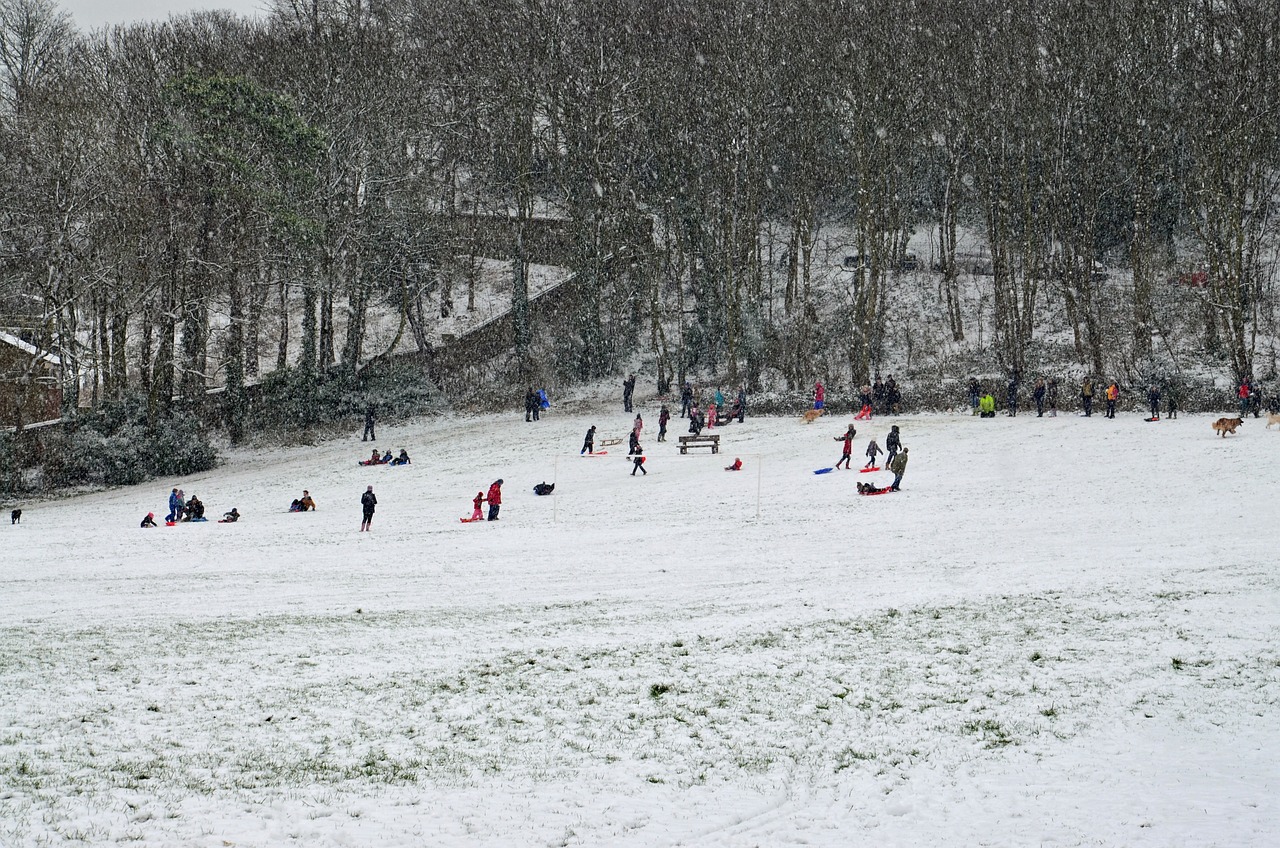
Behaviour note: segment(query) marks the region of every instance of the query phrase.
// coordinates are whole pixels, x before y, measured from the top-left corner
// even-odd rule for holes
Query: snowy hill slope
[[[655,443],[656,409],[645,408],[649,476],[632,478],[618,446],[605,458],[579,458],[582,433],[594,422],[601,438],[625,436],[631,417],[612,409],[589,416],[446,418],[386,429],[377,446],[410,450],[412,467],[358,468],[369,449],[356,438],[232,457],[225,467],[192,478],[29,506],[21,524],[0,530],[0,843],[191,845],[1273,845],[1280,836],[1277,794],[1280,586],[1272,557],[1280,436],[1250,418],[1236,438],[1217,439],[1203,416],[1149,424],[1138,419],[907,417],[860,426],[854,456],[897,422],[912,453],[901,493],[871,499],[856,495],[857,472],[811,473],[836,461],[845,420],[752,419],[722,428],[722,454],[677,455],[678,418],[666,444]],[[242,523],[137,529],[148,509],[162,516],[170,484],[199,495],[213,514],[238,506]],[[505,480],[501,522],[463,525],[471,498],[499,476]],[[372,533],[358,534],[360,491],[372,483],[380,501]],[[284,512],[303,487],[320,503],[314,515]],[[540,480],[558,483],[550,499],[531,494]],[[738,455],[744,472],[722,471]]]

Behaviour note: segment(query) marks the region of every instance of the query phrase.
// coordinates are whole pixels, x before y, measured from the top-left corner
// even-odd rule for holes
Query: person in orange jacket
[[[1120,391],[1116,382],[1112,381],[1105,391],[1105,395],[1107,406],[1106,417],[1114,419],[1116,404]]]

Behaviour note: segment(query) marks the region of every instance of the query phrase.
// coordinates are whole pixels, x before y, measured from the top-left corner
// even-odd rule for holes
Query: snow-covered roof
[[[0,331],[0,342],[5,343],[18,348],[28,354],[36,356],[42,361],[55,366],[61,366],[60,358],[53,354],[41,352],[39,349],[19,337]]]

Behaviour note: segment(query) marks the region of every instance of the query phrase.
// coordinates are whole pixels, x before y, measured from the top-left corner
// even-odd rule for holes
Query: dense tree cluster
[[[47,306],[49,339],[105,400],[141,390],[153,417],[224,382],[233,437],[239,432],[237,396],[264,353],[259,328],[278,327],[275,362],[311,379],[354,370],[368,357],[365,317],[373,303],[391,304],[423,346],[430,318],[422,299],[462,280],[448,218],[480,213],[507,216],[516,235],[511,278],[517,363],[530,368],[529,287],[522,232],[534,216],[552,214],[570,221],[573,270],[589,283],[571,319],[571,370],[583,378],[607,372],[634,345],[650,345],[665,381],[696,365],[755,383],[768,368],[795,385],[815,372],[815,351],[837,349],[848,379],[864,381],[883,359],[887,304],[900,284],[912,231],[936,230],[939,294],[950,339],[961,342],[976,320],[962,305],[958,228],[984,233],[995,359],[1010,372],[1022,369],[1045,308],[1063,310],[1079,363],[1100,373],[1117,354],[1133,363],[1151,354],[1167,278],[1179,272],[1202,275],[1199,323],[1203,344],[1237,376],[1249,374],[1272,289],[1280,150],[1280,19],[1271,0],[936,0],[279,0],[261,21],[213,13],[79,34],[51,0],[0,0],[0,287],[38,294]],[[814,280],[818,231],[835,223],[850,230],[856,255],[839,302],[818,301]],[[1097,261],[1132,270],[1121,312],[1103,295]],[[301,334],[287,320],[293,302],[301,302]]]

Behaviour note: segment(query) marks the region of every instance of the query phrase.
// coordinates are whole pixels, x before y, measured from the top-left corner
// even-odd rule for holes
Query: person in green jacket
[[[890,487],[892,491],[899,491],[900,483],[906,468],[908,460],[908,449],[904,447],[899,455],[894,460],[890,467],[895,476],[893,482]]]
[[[995,399],[989,392],[979,402],[980,417],[987,418],[992,418],[995,414]]]

